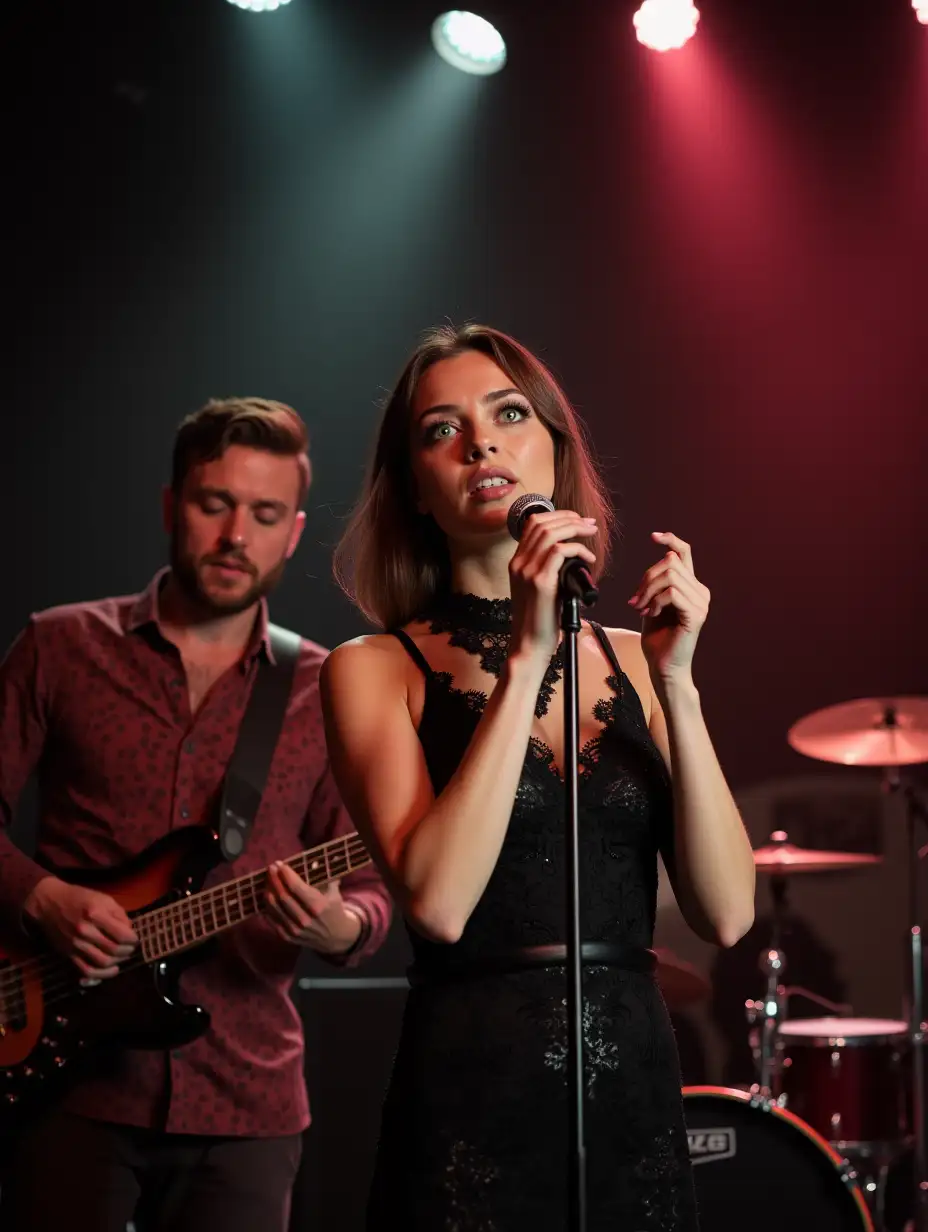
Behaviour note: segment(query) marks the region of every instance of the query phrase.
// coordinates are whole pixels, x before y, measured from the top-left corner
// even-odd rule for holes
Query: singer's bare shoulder
[[[641,700],[646,719],[650,722],[651,712],[654,697],[649,671],[642,647],[640,633],[626,628],[603,628],[616,654],[620,666]]]
[[[378,676],[395,672],[408,657],[396,637],[386,633],[360,635],[341,644],[330,652],[326,659],[322,672],[331,675],[352,675],[357,672],[375,672]]]
[[[330,652],[323,665],[321,678],[322,696],[349,693],[366,699],[374,706],[392,697],[401,698],[404,704],[408,704],[410,692],[421,679],[421,673],[413,663],[397,637],[386,633],[361,635],[343,643]]]

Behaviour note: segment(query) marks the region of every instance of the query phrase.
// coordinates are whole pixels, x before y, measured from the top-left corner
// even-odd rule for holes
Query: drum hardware
[[[856,868],[870,867],[881,862],[881,857],[869,854],[805,849],[790,843],[786,831],[779,830],[772,833],[768,845],[754,851],[755,864],[758,874],[769,875],[772,904],[772,932],[770,946],[760,955],[760,966],[767,978],[764,1000],[746,1002],[746,1012],[751,1031],[750,1039],[757,1077],[756,1087],[760,1095],[779,1100],[779,1026],[786,1010],[786,990],[781,981],[786,968],[786,955],[782,946],[783,924],[787,903],[788,879],[795,875],[846,871]],[[831,1004],[821,999],[823,1006]]]
[[[906,816],[909,884],[908,889],[910,926],[908,934],[910,963],[906,1006],[911,1056],[911,1111],[913,1126],[913,1148],[914,1232],[928,1232],[928,1126],[926,1122],[925,1093],[926,1065],[925,1061],[926,1025],[924,1013],[924,972],[918,884],[918,866],[926,847],[918,849],[916,845],[916,826],[919,819],[928,825],[928,812],[910,784],[903,784],[894,768],[887,768],[884,784],[889,791],[902,793],[906,807]]]
[[[809,1001],[836,1016],[853,1014],[852,1004],[834,1002],[800,985],[780,986],[775,999],[777,1011],[776,1020],[783,1023],[789,1022],[789,1006],[793,998],[800,997]],[[769,1001],[769,991],[767,1000],[747,1000],[745,1004],[746,1015],[751,1028],[749,1039],[756,1072],[760,1073],[762,1053],[762,1031],[757,1029],[757,1024],[763,1014],[765,1029],[767,1022],[765,1011]],[[783,1059],[782,1025],[778,1030],[772,1049],[774,1060],[768,1082],[772,1092],[776,1091],[775,1100],[780,1107],[788,1107],[788,1092],[782,1089],[782,1074],[790,1065],[789,1057]],[[760,1081],[751,1088],[760,1091]],[[782,971],[783,964],[781,959],[778,967]]]
[[[789,744],[799,752],[814,759],[850,766],[866,766],[882,769],[884,790],[902,795],[905,805],[908,864],[908,911],[910,923],[906,938],[910,958],[905,1003],[906,1033],[911,1061],[910,1088],[913,1146],[912,1192],[914,1232],[928,1232],[928,1130],[924,1095],[925,1065],[924,975],[918,888],[918,864],[928,851],[928,844],[919,847],[916,840],[917,820],[928,823],[928,812],[910,783],[903,783],[898,768],[928,762],[928,698],[901,696],[881,699],[860,699],[820,710],[795,723],[788,733]]]

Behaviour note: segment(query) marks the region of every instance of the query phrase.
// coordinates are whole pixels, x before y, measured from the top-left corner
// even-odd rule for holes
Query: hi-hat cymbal
[[[790,728],[787,738],[790,745],[799,752],[811,758],[846,765],[888,767],[928,762],[928,697],[900,696],[890,698],[860,699],[824,708],[801,719]]]
[[[710,983],[693,965],[679,958],[666,948],[655,948],[657,957],[656,978],[668,1008],[675,1010],[705,999],[711,991]]]
[[[776,876],[842,871],[880,864],[883,858],[872,854],[805,849],[788,842],[784,832],[778,831],[771,835],[772,843],[754,851],[755,867],[759,873]]]

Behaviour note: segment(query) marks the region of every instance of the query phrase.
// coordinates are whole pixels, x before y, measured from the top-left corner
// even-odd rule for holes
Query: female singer
[[[342,795],[406,917],[414,954],[409,1000],[384,1115],[367,1227],[422,1232],[563,1232],[566,1222],[568,1140],[562,674],[556,594],[563,561],[578,556],[596,577],[607,559],[612,516],[578,419],[547,368],[513,339],[485,326],[436,329],[415,350],[386,406],[365,491],[336,557],[336,573],[363,612],[388,632],[348,641],[329,655],[322,683],[330,756]],[[665,530],[652,536],[663,553],[629,601],[642,620],[642,635],[585,621],[579,639],[581,892],[589,1229],[593,1232],[693,1232],[697,1226],[674,1037],[653,973],[652,942],[659,852],[686,920],[700,936],[724,947],[736,943],[753,920],[754,868],[751,848],[706,730],[690,665],[710,599],[686,542]],[[526,492],[549,496],[557,510],[531,516],[518,544],[506,530],[509,505]]]

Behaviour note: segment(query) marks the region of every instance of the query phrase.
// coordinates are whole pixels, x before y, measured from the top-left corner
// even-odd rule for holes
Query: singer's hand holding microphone
[[[592,540],[598,531],[595,521],[568,510],[556,510],[550,500],[537,494],[528,494],[515,501],[508,512],[508,529],[519,545],[510,565],[513,608],[514,645],[546,659],[555,651],[560,635],[557,594],[571,593],[587,601],[596,596],[595,587],[585,565],[595,563],[595,553],[582,540]],[[695,576],[691,546],[671,532],[654,532],[651,539],[666,549],[664,557],[646,572],[629,604],[642,616],[642,648],[656,684],[689,678],[697,639],[708,613],[711,592]]]
[[[560,631],[556,598],[563,584],[576,584],[576,569],[580,568],[589,582],[583,563],[593,565],[596,559],[595,553],[582,541],[594,538],[598,531],[595,521],[568,510],[555,510],[549,499],[536,494],[529,494],[516,500],[509,510],[508,523],[510,532],[518,541],[518,547],[509,565],[513,608],[513,649],[535,654],[546,663],[557,647]],[[566,569],[571,569],[570,582],[566,581]]]

